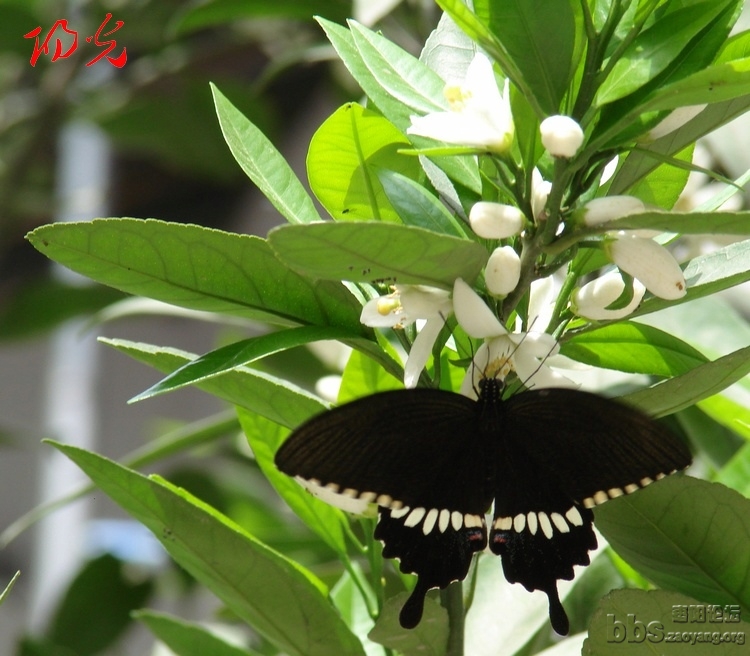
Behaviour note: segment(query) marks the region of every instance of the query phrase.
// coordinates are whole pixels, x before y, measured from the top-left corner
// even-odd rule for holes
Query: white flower
[[[519,282],[521,269],[520,257],[510,245],[496,248],[490,256],[485,268],[485,281],[489,292],[496,297],[503,298],[515,289]]]
[[[504,239],[519,234],[523,225],[524,216],[520,209],[514,206],[492,202],[480,201],[473,205],[469,214],[469,219],[472,230],[480,237],[487,239]]]
[[[548,197],[552,187],[552,183],[543,179],[541,174],[535,167],[532,172],[531,199],[532,212],[535,219],[538,220],[543,217]]]
[[[446,320],[453,312],[449,291],[420,285],[395,285],[393,294],[372,299],[363,307],[360,318],[361,323],[373,327],[383,327],[402,328],[419,320],[426,320],[411,347],[404,369],[404,383],[406,387],[415,387],[431,353],[434,344]]]
[[[541,141],[546,150],[555,157],[570,158],[574,156],[584,141],[584,134],[579,124],[571,117],[560,115],[555,115],[544,119],[540,125]]]
[[[678,263],[667,249],[646,236],[648,231],[626,231],[608,232],[605,244],[605,251],[610,259],[623,271],[638,279],[653,295],[672,301],[686,295],[686,282]],[[629,215],[646,211],[643,202],[633,196],[614,196],[598,198],[590,201],[583,207],[583,221],[588,226],[596,226]],[[586,315],[578,313],[588,318],[605,318]],[[619,318],[612,315],[607,318]]]
[[[652,141],[664,136],[676,130],[695,117],[705,109],[706,104],[679,107],[675,109],[653,128],[649,132],[646,137],[646,141]]]
[[[605,250],[613,262],[623,271],[638,279],[654,295],[667,300],[676,300],[686,295],[686,282],[682,271],[677,262],[668,250],[651,239],[646,238],[620,231],[611,242],[605,244]]]
[[[605,223],[630,215],[645,212],[646,209],[644,203],[639,199],[633,196],[620,195],[596,198],[590,201],[582,208],[583,220],[586,226],[592,227]]]
[[[627,306],[619,309],[608,309],[608,306],[615,302],[622,294],[625,288],[625,284],[620,273],[616,271],[611,271],[588,283],[574,292],[571,301],[573,311],[578,315],[590,320],[612,320],[624,318],[632,313],[639,305],[645,292],[645,286],[636,279],[633,279],[633,298]]]
[[[461,388],[461,393],[467,396],[475,396],[480,380],[490,377],[504,380],[513,370],[525,387],[576,387],[574,382],[551,369],[547,364],[558,351],[558,346],[552,336],[543,332],[509,333],[473,289],[461,279],[456,279],[454,286],[453,300],[456,319],[470,337],[486,339],[474,357],[474,365],[470,366]]]
[[[448,85],[444,92],[451,111],[430,113],[422,117],[411,116],[411,126],[407,129],[407,133],[426,137],[447,143],[486,149],[499,153],[505,153],[513,143],[514,127],[510,106],[508,81],[506,81],[503,94],[498,89],[491,62],[484,54],[477,53],[468,67],[465,80],[462,85]]]

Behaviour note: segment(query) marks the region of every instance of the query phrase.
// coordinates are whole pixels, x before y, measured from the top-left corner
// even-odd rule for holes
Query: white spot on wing
[[[593,495],[593,499],[596,504],[601,504],[608,500],[609,498],[606,492],[600,490]]]
[[[589,497],[584,499],[583,499],[582,503],[584,507],[588,509],[593,508],[596,504],[596,503],[593,498]]]
[[[511,529],[513,525],[513,518],[509,517],[500,517],[495,520],[495,527],[497,530],[506,531]]]
[[[624,493],[622,489],[620,488],[612,488],[607,491],[609,498],[616,498],[623,495]]]
[[[624,490],[626,494],[630,494],[636,491],[640,488],[638,484],[632,483],[632,484],[625,485]]]
[[[398,519],[404,516],[409,513],[410,509],[407,505],[399,509],[391,510],[390,514],[392,518]]]
[[[411,512],[403,524],[408,527],[413,527],[420,523],[426,512],[425,508],[420,507],[412,510]]]
[[[550,539],[553,537],[554,532],[549,518],[545,512],[539,512],[538,515],[539,524],[542,531],[547,538]]]
[[[640,482],[641,487],[644,487],[652,483],[653,481],[654,480],[649,477],[644,477]]]
[[[459,531],[463,525],[463,515],[457,511],[453,511],[451,514],[451,522],[452,526],[455,531]]]
[[[573,505],[565,514],[566,519],[574,526],[583,526],[583,520],[577,508]]]
[[[434,508],[429,511],[425,517],[422,529],[424,534],[427,535],[432,531],[438,518],[440,510]]]
[[[535,513],[529,512],[527,515],[527,523],[529,532],[533,535],[535,535],[538,527],[537,517]]]
[[[441,533],[445,533],[450,523],[451,519],[451,512],[446,509],[440,510],[438,525],[439,529]]]
[[[392,505],[393,500],[391,496],[386,494],[382,494],[377,496],[376,503],[381,506],[388,507]]]
[[[550,518],[555,527],[562,533],[568,533],[570,530],[570,528],[564,517],[558,513],[551,513]]]
[[[519,514],[514,517],[513,523],[513,527],[516,532],[520,533],[524,530],[526,522],[525,515]]]

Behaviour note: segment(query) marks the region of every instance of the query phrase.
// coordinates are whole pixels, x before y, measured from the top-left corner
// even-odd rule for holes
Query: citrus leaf
[[[474,242],[432,232],[421,228],[394,224],[393,223],[324,223],[294,226],[282,226],[269,232],[269,242],[279,258],[293,268],[311,277],[327,280],[348,280],[354,282],[385,281],[402,284],[423,284],[451,289],[456,278],[473,281],[487,261],[487,252],[482,246]]]

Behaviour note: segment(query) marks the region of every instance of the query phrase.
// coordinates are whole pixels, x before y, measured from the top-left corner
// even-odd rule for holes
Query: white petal
[[[485,270],[485,281],[489,292],[495,297],[504,297],[514,290],[518,284],[520,277],[521,265],[519,256],[511,246],[504,246],[495,249],[489,258]]]
[[[570,158],[574,156],[584,141],[584,134],[579,124],[571,117],[560,115],[555,115],[544,119],[540,125],[541,141],[546,150],[555,157],[561,157]]]
[[[393,310],[384,312],[384,310],[389,304],[389,295],[372,299],[366,303],[361,312],[360,318],[360,322],[365,325],[372,327],[393,327],[400,323],[404,317],[399,313]]]
[[[432,287],[420,285],[395,285],[400,295],[401,304],[407,317],[411,320],[439,317],[445,319],[452,314],[452,304],[449,291]]]
[[[522,346],[513,357],[517,376],[524,384],[528,388],[535,388],[533,389],[556,387],[574,388],[579,387],[575,382],[555,371],[528,352],[525,353]]]
[[[405,366],[404,375],[404,381],[405,387],[410,388],[416,387],[419,377],[427,362],[431,354],[434,343],[444,324],[444,319],[440,318],[434,318],[427,321],[420,331],[412,344]]]
[[[572,294],[572,307],[575,313],[590,320],[611,320],[623,318],[632,313],[639,305],[645,292],[645,287],[637,279],[633,279],[633,298],[627,306],[619,309],[607,309],[607,307],[617,300],[624,291],[625,284],[619,272],[612,271],[586,284]]]
[[[491,202],[481,201],[474,204],[470,211],[469,218],[472,229],[478,236],[487,239],[504,239],[519,234],[523,226],[524,214],[515,206]]]
[[[686,282],[683,274],[677,262],[668,250],[654,241],[620,232],[614,241],[609,244],[607,248],[610,257],[619,268],[641,281],[650,292],[656,296],[669,300],[681,299],[686,293]]]
[[[547,328],[551,319],[555,301],[557,294],[557,283],[554,276],[550,275],[543,278],[531,282],[528,312],[528,329],[541,332]]]
[[[583,215],[584,223],[588,226],[594,226],[633,214],[640,213],[645,211],[644,203],[636,197],[624,195],[611,196],[593,199],[586,204],[583,209]]]
[[[457,321],[470,336],[476,338],[494,337],[507,334],[507,331],[490,309],[468,284],[459,278],[454,282],[453,303],[454,311]]]

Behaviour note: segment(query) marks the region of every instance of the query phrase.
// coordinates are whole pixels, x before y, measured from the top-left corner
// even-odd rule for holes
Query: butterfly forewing
[[[688,466],[691,461],[690,453],[684,443],[657,422],[633,408],[596,395],[576,390],[558,389],[544,389],[531,391],[512,397],[504,403],[507,420],[508,438],[523,446],[529,459],[539,470],[553,476],[564,493],[590,507],[614,497],[633,492],[659,478]]]
[[[276,463],[280,470],[292,476],[353,490],[360,494],[371,493],[392,499],[396,503],[378,502],[383,506],[448,509],[477,514],[485,512],[491,501],[491,489],[484,482],[489,464],[484,445],[479,443],[476,402],[459,395],[439,390],[416,389],[385,392],[361,399],[316,416],[296,430],[277,452]]]

